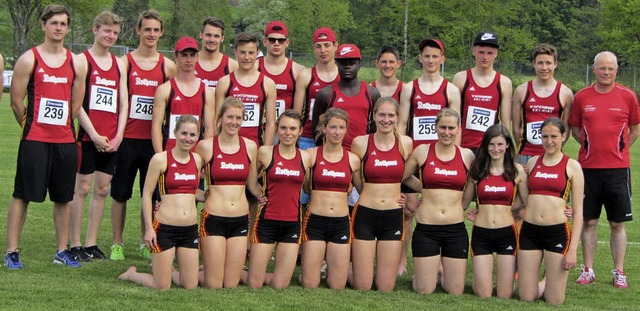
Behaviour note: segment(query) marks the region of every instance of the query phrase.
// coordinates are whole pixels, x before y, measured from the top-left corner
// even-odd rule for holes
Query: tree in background
[[[232,19],[230,11],[230,6],[226,0],[172,0],[170,4],[172,6],[169,12],[170,16],[165,24],[165,31],[164,38],[161,42],[162,46],[172,50],[175,43],[180,37],[187,36],[191,36],[197,39],[201,29],[202,21],[206,18],[212,16],[218,17],[226,22],[225,37],[225,42],[228,44],[234,38],[232,26]]]
[[[149,9],[149,0],[115,0],[113,6],[112,11],[121,17],[123,21],[119,38],[120,44],[131,47],[136,47],[139,41],[136,32],[137,20],[140,13]]]
[[[43,8],[43,0],[5,0],[13,22],[15,43],[14,48],[14,55],[20,55],[30,48],[29,39],[29,35],[31,34],[33,27],[37,28],[38,24],[36,22]]]
[[[611,0],[607,1],[602,1],[602,21],[598,28],[598,35],[602,38],[604,43],[603,49],[612,51],[617,54],[619,62],[626,63],[636,61],[640,56],[640,19],[637,17],[640,16],[640,0]]]

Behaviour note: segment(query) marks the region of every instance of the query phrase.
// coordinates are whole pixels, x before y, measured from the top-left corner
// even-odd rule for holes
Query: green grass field
[[[410,262],[407,275],[399,278],[394,293],[362,292],[349,289],[336,292],[325,287],[314,290],[307,290],[300,287],[294,279],[289,289],[275,290],[268,288],[253,290],[244,287],[216,290],[201,289],[190,291],[175,288],[164,292],[160,292],[117,280],[117,275],[125,271],[128,266],[135,265],[141,271],[150,272],[149,262],[140,259],[136,251],[140,232],[139,211],[140,201],[136,190],[134,197],[129,203],[125,239],[127,260],[118,262],[104,261],[89,263],[78,269],[74,269],[52,264],[52,259],[56,248],[51,203],[30,204],[27,219],[20,244],[22,261],[26,268],[22,271],[11,271],[4,267],[0,268],[0,310],[72,310],[81,309],[139,310],[156,309],[179,310],[252,310],[256,309],[313,310],[426,310],[489,310],[508,309],[531,310],[586,310],[590,309],[609,310],[624,310],[639,309],[637,300],[640,295],[640,240],[637,220],[627,224],[629,244],[626,259],[626,270],[630,287],[626,290],[618,290],[611,285],[612,262],[609,247],[609,230],[605,220],[601,224],[595,269],[598,283],[587,286],[580,286],[573,283],[579,274],[579,270],[571,271],[567,288],[567,298],[564,306],[552,307],[543,302],[525,303],[517,300],[479,299],[473,295],[471,287],[471,271],[469,266],[465,293],[459,297],[450,296],[438,289],[435,294],[424,296],[413,293],[410,281],[413,267]],[[0,155],[0,245],[4,246],[6,242],[6,212],[11,199],[19,134],[19,128],[10,109],[8,94],[2,96],[0,115],[0,144],[2,148]],[[108,207],[105,213],[98,245],[108,253],[111,243],[110,215]],[[640,172],[638,144],[633,148],[632,167],[634,185],[637,189]],[[571,139],[565,149],[574,158],[577,153],[577,144]],[[638,211],[637,199],[633,209]],[[297,281],[298,270],[294,276]]]

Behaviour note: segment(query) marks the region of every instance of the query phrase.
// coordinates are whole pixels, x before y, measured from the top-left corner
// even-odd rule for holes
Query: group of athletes
[[[210,288],[239,286],[283,288],[289,286],[298,258],[301,262],[300,284],[306,288],[318,287],[324,275],[328,287],[393,291],[397,276],[406,272],[409,241],[414,261],[413,289],[422,294],[433,293],[438,284],[449,294],[463,294],[469,248],[473,263],[473,290],[480,298],[493,296],[495,259],[497,297],[511,298],[517,274],[520,300],[543,298],[551,304],[563,303],[569,270],[576,266],[579,237],[582,233],[584,264],[578,284],[595,282],[593,270],[597,223],[603,203],[610,223],[614,287],[627,288],[623,266],[626,241],[624,222],[632,219],[628,150],[640,132],[636,93],[615,83],[618,62],[612,52],[600,52],[592,65],[597,82],[575,94],[553,77],[558,55],[553,45],[541,44],[531,54],[537,78],[513,89],[510,79],[492,68],[500,47],[495,33],[479,32],[473,43],[474,68],[457,73],[450,84],[439,72],[445,58],[445,45],[437,39],[424,39],[418,44],[422,76],[405,84],[395,76],[402,63],[396,48],[382,47],[375,60],[381,76],[370,84],[357,79],[362,59],[358,46],[338,43],[335,33],[328,27],[317,28],[312,41],[317,63],[309,69],[287,58],[288,30],[284,23],[274,20],[266,26],[262,40],[267,54],[258,59],[259,37],[248,32],[235,35],[233,60],[221,52],[225,23],[216,17],[204,20],[200,34],[201,44],[192,37],[181,37],[175,44],[174,62],[156,50],[164,29],[160,15],[152,10],[141,13],[136,30],[141,40],[137,49],[118,59],[109,52],[120,32],[121,19],[109,11],[100,12],[93,22],[94,46],[76,56],[62,46],[71,21],[66,7],[50,4],[41,15],[45,42],[22,55],[16,63],[11,90],[11,107],[22,130],[13,197],[8,213],[6,267],[22,270],[18,245],[29,201],[43,202],[48,190],[53,209],[58,249],[53,262],[75,267],[93,259],[124,260],[123,233],[127,202],[131,197],[136,175],[140,171],[142,256],[152,259],[152,274],[140,273],[132,266],[118,278],[162,290],[174,284],[190,289],[199,285]],[[112,196],[111,219],[114,239],[109,257],[96,244],[106,196]],[[561,150],[570,132],[581,145],[578,161],[569,158]],[[92,189],[85,243],[80,242],[85,199]],[[464,222],[466,216],[474,223],[470,241]],[[265,272],[274,254],[273,273]],[[540,267],[544,259],[544,278],[539,281]],[[197,202],[205,203],[198,218]],[[76,136],[73,118],[81,125]]]

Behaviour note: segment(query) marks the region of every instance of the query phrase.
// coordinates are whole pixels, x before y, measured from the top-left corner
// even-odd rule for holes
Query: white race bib
[[[437,140],[437,135],[435,123],[436,123],[436,116],[425,116],[421,117],[413,117],[413,139],[422,141],[423,140]]]
[[[153,106],[154,102],[154,98],[146,96],[133,95],[131,100],[130,107],[130,113],[129,117],[133,119],[146,120],[152,120]]]
[[[112,113],[116,113],[117,107],[117,90],[105,87],[104,86],[92,85],[91,89],[90,98],[90,110],[97,110]]]
[[[259,108],[259,104],[253,103],[244,103],[245,109],[243,119],[242,127],[258,127],[259,123],[259,114],[260,116]]]
[[[542,144],[541,135],[541,126],[543,122],[544,121],[539,121],[537,122],[527,123],[526,126],[526,133],[527,141],[532,144],[535,145],[540,145]]]
[[[283,100],[276,100],[276,120],[285,110],[285,101]]]
[[[175,114],[171,114],[169,117],[169,138],[171,139],[175,139],[175,128],[177,121],[181,116],[182,115]],[[199,116],[195,115],[194,116],[198,121],[199,123]]]
[[[69,108],[68,101],[61,100],[55,99],[51,99],[42,97],[40,100],[37,122],[47,124],[54,125],[63,126],[67,125],[67,121],[69,116]]]
[[[313,109],[315,101],[315,98],[313,98],[310,100],[309,109],[308,116],[309,114],[308,120],[312,120]]]
[[[475,106],[469,106],[467,112],[466,125],[465,125],[467,129],[485,132],[490,126],[494,124],[496,110],[487,109]]]

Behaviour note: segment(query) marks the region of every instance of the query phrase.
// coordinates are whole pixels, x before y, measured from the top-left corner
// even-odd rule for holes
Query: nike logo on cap
[[[496,39],[493,34],[490,33],[486,33],[481,36],[481,40],[485,40]]]
[[[348,53],[352,52],[354,50],[350,47],[345,47],[338,53],[342,56],[343,56]]]

